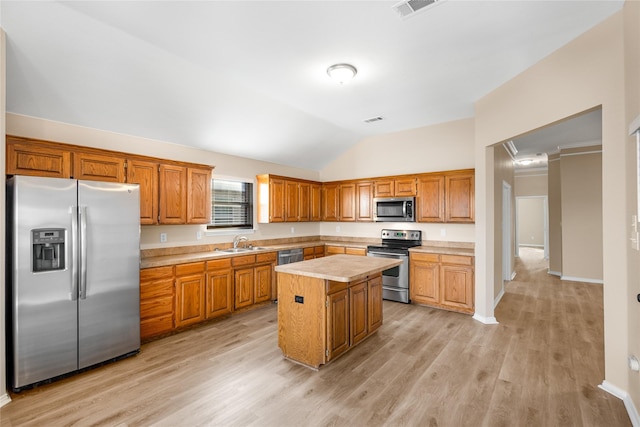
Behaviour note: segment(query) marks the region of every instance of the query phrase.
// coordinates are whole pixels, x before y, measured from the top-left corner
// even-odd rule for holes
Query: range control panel
[[[383,229],[381,233],[382,239],[389,240],[389,239],[394,240],[421,240],[421,230],[403,230]]]

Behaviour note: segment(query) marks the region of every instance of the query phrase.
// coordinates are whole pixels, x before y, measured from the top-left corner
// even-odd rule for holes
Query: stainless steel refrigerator
[[[139,320],[139,244],[140,234],[138,185],[22,176],[15,176],[7,181],[7,261],[8,377],[14,391],[107,361],[137,353],[140,347]]]

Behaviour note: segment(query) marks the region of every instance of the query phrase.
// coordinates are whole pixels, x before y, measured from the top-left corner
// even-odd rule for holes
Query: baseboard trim
[[[637,410],[632,400],[630,395],[625,391],[617,387],[610,383],[605,380],[598,387],[612,395],[622,400],[624,404],[631,422],[634,427],[640,427],[640,415]]]
[[[11,399],[7,393],[3,393],[5,394],[0,395],[0,407],[1,407],[11,402]]]
[[[481,316],[476,313],[473,315],[473,319],[487,325],[499,324],[495,317],[489,317]]]
[[[572,281],[589,283],[600,284],[604,284],[603,280],[599,279],[582,278],[578,277],[568,276],[561,276],[561,280],[566,281]]]
[[[495,309],[501,300],[505,293],[504,290],[504,285],[503,287],[500,291],[497,297],[495,298],[494,303],[494,309]]]
[[[510,281],[513,281],[515,278],[517,274],[516,271],[513,271],[511,275],[511,277]]]
[[[548,270],[547,273],[551,275],[558,276],[556,277],[561,277],[562,275],[562,273],[561,272],[551,271],[553,270]]]

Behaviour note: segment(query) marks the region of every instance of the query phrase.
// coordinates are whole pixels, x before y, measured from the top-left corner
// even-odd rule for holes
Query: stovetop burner
[[[368,251],[377,250],[392,251],[397,253],[406,252],[409,248],[422,245],[421,230],[403,230],[383,229],[381,233],[382,242],[381,245],[374,245],[368,246]]]

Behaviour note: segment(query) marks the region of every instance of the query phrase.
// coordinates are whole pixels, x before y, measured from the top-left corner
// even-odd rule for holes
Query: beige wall
[[[373,177],[390,175],[473,168],[475,164],[473,148],[474,134],[474,120],[470,118],[389,134],[365,138],[334,161],[320,171],[322,181]]]
[[[544,217],[545,209],[544,207],[545,201],[544,197],[521,197],[516,199],[517,209],[516,208],[517,218],[517,239],[519,246],[523,246],[544,247],[544,226],[545,222]]]
[[[626,116],[626,123],[630,123],[640,115],[640,2],[625,1],[624,10],[625,54],[626,67],[625,72]],[[627,275],[629,285],[627,290],[626,307],[628,312],[627,323],[635,326],[628,329],[627,338],[630,353],[640,356],[640,336],[637,325],[640,325],[640,306],[636,299],[636,295],[640,294],[640,252],[630,249],[627,245],[627,254],[629,258]],[[628,369],[627,376],[629,384],[627,389],[632,398],[636,408],[640,408],[640,375]],[[626,155],[627,179],[631,183],[636,166],[633,138],[629,137],[626,142]],[[636,212],[638,188],[630,184],[627,188],[627,219]],[[630,229],[630,221],[626,222]]]
[[[502,229],[503,223],[508,225],[511,235],[508,252],[509,256],[508,263],[509,272],[513,273],[514,269],[515,237],[515,207],[514,184],[514,169],[513,162],[507,151],[502,145],[494,146],[494,188],[493,188],[495,196],[494,203],[495,220],[496,228]],[[494,301],[503,291],[503,246],[502,237],[495,242],[493,259],[495,275],[494,279],[493,292]],[[505,182],[511,189],[511,197],[509,201],[511,215],[506,222],[503,218],[503,188]]]
[[[639,326],[628,324],[628,289],[629,283],[627,247],[627,187],[631,182],[626,166],[627,142],[625,112],[623,13],[618,13],[566,45],[480,100],[476,104],[476,215],[476,318],[493,320],[494,312],[487,295],[493,295],[494,275],[499,274],[488,254],[494,254],[494,243],[500,240],[500,229],[495,223],[493,174],[486,169],[492,166],[490,146],[601,105],[603,109],[603,187],[607,189],[603,195],[603,204],[608,208],[603,212],[604,233],[605,238],[603,244],[604,262],[605,377],[607,382],[623,390],[629,390],[629,378],[626,360],[631,327],[637,332]]]
[[[549,265],[548,270],[550,274],[561,276],[562,272],[562,230],[561,226],[562,216],[562,199],[560,169],[560,159],[559,154],[549,157],[548,168],[548,203],[549,249]]]
[[[515,178],[515,197],[530,196],[544,196],[548,194],[548,174],[547,170],[537,170],[530,172],[520,172],[516,171]]]
[[[562,278],[570,280],[601,281],[603,277],[602,262],[603,258],[602,189],[602,154],[598,152],[593,152],[566,154],[560,152],[562,208]]]

